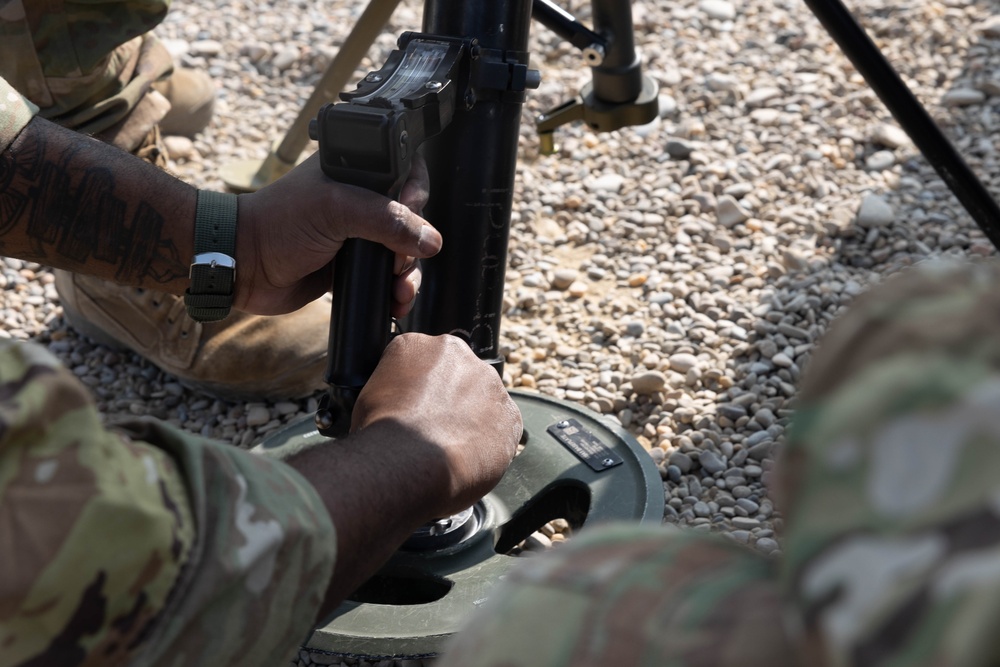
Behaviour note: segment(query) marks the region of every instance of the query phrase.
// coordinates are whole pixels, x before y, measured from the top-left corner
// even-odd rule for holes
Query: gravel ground
[[[780,554],[780,519],[767,492],[768,478],[794,406],[797,382],[827,324],[865,288],[904,267],[932,257],[992,255],[992,247],[804,5],[786,0],[647,0],[634,3],[637,38],[648,72],[661,86],[660,119],[647,126],[599,136],[576,124],[559,129],[560,151],[540,157],[532,119],[572,95],[590,78],[577,53],[540,25],[532,31],[532,65],[542,71],[543,85],[529,95],[522,129],[521,164],[513,220],[503,341],[507,384],[575,401],[615,418],[648,449],[664,480],[667,521],[701,530],[722,531],[764,553]],[[282,137],[364,4],[335,1],[196,0],[176,2],[160,33],[183,65],[208,69],[220,86],[216,120],[195,142],[171,138],[174,173],[202,187],[223,189],[216,170],[233,159],[265,157],[271,142]],[[989,188],[1000,193],[995,132],[1000,124],[1000,19],[986,2],[905,0],[889,7],[867,0],[852,7],[882,49]],[[54,350],[95,393],[108,416],[148,414],[243,447],[315,409],[316,400],[236,405],[197,395],[134,355],[98,347],[66,327],[48,270],[7,259],[2,277],[5,335],[39,340]],[[357,74],[384,60],[400,31],[420,28],[420,5],[404,1]],[[587,22],[590,3],[574,0],[566,7]]]

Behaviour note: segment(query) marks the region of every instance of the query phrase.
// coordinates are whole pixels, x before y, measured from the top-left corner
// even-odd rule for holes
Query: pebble
[[[768,86],[753,89],[746,98],[745,103],[749,106],[759,106],[781,97],[783,94],[780,88]]]
[[[291,47],[282,48],[275,53],[271,63],[276,70],[282,71],[287,69],[297,62],[300,57],[300,53],[299,48]]]
[[[994,15],[982,21],[975,26],[975,29],[983,33],[984,36],[993,39],[1000,38],[1000,15]]]
[[[757,540],[754,546],[759,551],[766,554],[771,554],[779,550],[779,545],[777,541],[772,538],[763,537]]]
[[[198,56],[216,56],[225,49],[220,41],[212,39],[196,40],[190,44],[187,50],[188,53]]]
[[[693,465],[693,462],[690,456],[681,452],[673,452],[668,459],[670,465],[676,467],[682,474],[686,474],[690,472]]]
[[[692,354],[688,353],[677,353],[671,355],[668,360],[669,361],[670,369],[679,373],[686,373],[690,370],[696,367],[698,362],[696,357]]]
[[[249,427],[253,427],[265,425],[271,420],[270,411],[267,407],[261,406],[254,406],[249,409],[246,418],[246,422]]]
[[[679,138],[675,138],[667,141],[665,145],[666,152],[674,159],[682,160],[688,158],[694,150],[694,145],[690,142],[684,139]]]
[[[673,115],[678,109],[678,105],[676,99],[672,96],[662,92],[658,97],[658,103],[659,115],[661,119]]]
[[[983,91],[972,88],[955,88],[945,93],[941,98],[941,104],[944,106],[955,107],[979,104],[985,101],[986,95]]]
[[[717,406],[717,410],[720,416],[724,417],[734,422],[747,415],[746,407],[734,404],[722,404]]]
[[[912,141],[905,131],[896,125],[885,123],[879,123],[873,130],[871,136],[871,141],[876,144],[883,146],[891,150],[893,150],[910,145]]]
[[[736,506],[744,510],[750,515],[756,514],[760,508],[759,504],[747,498],[742,498],[737,500],[736,501]]]
[[[720,225],[727,228],[731,228],[740,223],[744,222],[750,218],[750,214],[744,210],[733,196],[724,194],[717,199],[716,212],[718,221]]]
[[[891,168],[896,162],[896,156],[891,150],[882,150],[874,153],[867,158],[865,162],[866,169],[874,171],[880,171]]]
[[[761,126],[773,126],[778,124],[782,117],[782,113],[778,109],[766,108],[758,108],[752,110],[750,114],[751,119],[757,124]]]
[[[747,517],[734,517],[732,520],[732,525],[737,529],[753,530],[761,525],[759,520]]]
[[[662,373],[658,371],[648,371],[636,375],[631,378],[631,383],[634,391],[640,395],[649,395],[661,391],[665,388],[667,381],[666,376]]]
[[[597,192],[616,193],[621,189],[625,181],[624,177],[618,174],[605,174],[591,181],[590,186],[590,190]]]
[[[776,353],[771,359],[775,366],[783,368],[790,368],[794,365],[794,361],[786,354],[782,352],[783,353]]]
[[[701,466],[708,474],[713,475],[723,471],[726,467],[725,462],[716,454],[710,450],[703,450],[699,459]]]
[[[629,321],[624,328],[624,334],[636,338],[642,336],[645,331],[645,326],[643,322],[639,321]]]
[[[702,0],[699,4],[699,8],[708,16],[713,19],[720,20],[733,20],[736,16],[736,9],[733,4],[725,0]]]
[[[574,269],[558,269],[553,273],[552,285],[553,289],[562,290],[568,289],[577,279],[579,272]]]
[[[170,54],[173,59],[177,60],[182,58],[191,52],[191,43],[184,39],[161,38],[160,41]]]
[[[188,137],[172,135],[163,136],[163,142],[170,159],[175,160],[188,160],[197,154],[192,140]]]
[[[857,215],[856,221],[858,225],[864,228],[876,228],[883,227],[892,223],[895,219],[895,213],[892,207],[887,203],[883,197],[873,194],[868,194],[862,200]]]

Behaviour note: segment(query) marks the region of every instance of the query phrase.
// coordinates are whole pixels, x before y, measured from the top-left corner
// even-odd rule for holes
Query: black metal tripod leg
[[[878,48],[840,0],[805,0],[806,4],[899,123],[995,247],[1000,248],[1000,208],[986,189]]]

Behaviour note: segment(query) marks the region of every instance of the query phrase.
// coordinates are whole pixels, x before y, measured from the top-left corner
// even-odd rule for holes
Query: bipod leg
[[[878,48],[840,0],[805,0],[807,5],[848,58],[896,119],[904,130],[996,248],[1000,249],[1000,208],[981,182]]]

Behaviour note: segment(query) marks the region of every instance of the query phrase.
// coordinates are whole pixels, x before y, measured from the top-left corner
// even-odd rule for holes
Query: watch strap
[[[185,295],[185,306],[190,317],[196,321],[209,322],[224,319],[230,312],[234,297],[235,275],[236,228],[238,211],[236,194],[199,190],[197,196],[194,236],[194,256],[190,269],[190,286]]]

